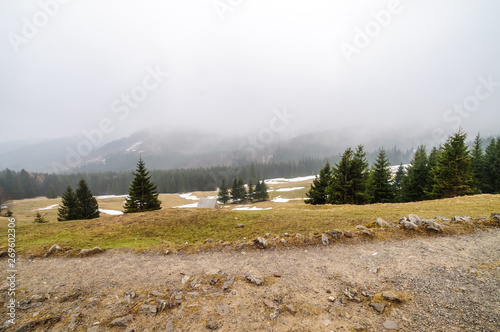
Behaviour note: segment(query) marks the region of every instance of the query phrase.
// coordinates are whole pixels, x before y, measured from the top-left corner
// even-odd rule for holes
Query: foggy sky
[[[500,2],[493,0],[392,1],[306,0],[174,0],[136,1],[128,0],[18,1],[0,0],[0,101],[1,117],[0,142],[27,139],[43,139],[77,135],[83,135],[83,131],[104,130],[105,139],[110,140],[150,126],[158,126],[224,133],[250,134],[271,126],[277,110],[285,109],[290,118],[279,126],[281,135],[290,136],[320,130],[343,130],[347,128],[362,132],[399,132],[403,135],[441,136],[461,126],[469,133],[500,134],[500,62]]]

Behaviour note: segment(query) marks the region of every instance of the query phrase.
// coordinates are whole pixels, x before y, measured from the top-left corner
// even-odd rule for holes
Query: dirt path
[[[260,250],[163,256],[114,252],[81,259],[58,258],[23,260],[19,263],[18,286],[23,293],[16,296],[21,305],[17,311],[19,320],[14,330],[24,323],[26,330],[77,331],[123,331],[129,328],[139,331],[186,331],[207,331],[215,328],[219,331],[349,331],[353,330],[384,331],[392,325],[403,331],[500,331],[500,229],[495,229],[462,236],[419,238],[395,242],[366,243],[358,245],[331,245],[327,247],[293,248],[286,250]],[[380,293],[387,290],[411,299],[404,303],[381,297]],[[259,287],[243,278],[251,274],[265,277],[265,282]],[[113,320],[131,314],[132,320],[124,326],[109,325]],[[370,302],[384,303],[386,307],[381,315],[369,306]],[[153,315],[154,310],[160,310],[162,300],[166,300],[167,308]],[[1,300],[6,301],[6,290],[3,286]],[[230,277],[237,277],[232,285]]]

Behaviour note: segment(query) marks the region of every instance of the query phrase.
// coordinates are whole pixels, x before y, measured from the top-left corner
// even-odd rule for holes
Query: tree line
[[[354,150],[350,148],[345,150],[338,162],[332,167],[328,161],[324,166],[306,194],[308,199],[304,201],[309,204],[358,204],[421,201],[421,200],[445,198],[471,194],[486,193],[496,194],[500,192],[500,138],[492,138],[483,152],[481,136],[477,135],[471,147],[466,144],[467,134],[460,130],[456,133],[449,136],[445,143],[428,151],[423,145],[417,148],[409,165],[405,167],[401,163],[395,175],[389,168],[390,164],[384,149],[380,149],[376,159],[370,169],[362,144]]]
[[[255,185],[253,184],[255,180],[251,178],[246,188],[242,178],[237,179],[233,179],[231,190],[229,191],[228,185],[223,177],[220,187],[219,186],[218,200],[224,204],[230,201],[234,203],[241,203],[246,201],[250,202],[257,201],[264,201],[269,198],[268,189],[267,185],[264,180],[257,181]]]

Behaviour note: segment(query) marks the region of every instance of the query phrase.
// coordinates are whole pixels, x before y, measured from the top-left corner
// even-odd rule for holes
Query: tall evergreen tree
[[[428,163],[428,159],[425,146],[421,145],[417,149],[407,170],[407,175],[403,184],[403,195],[405,201],[421,201],[427,199],[428,195],[426,191],[428,189],[430,178],[430,171]]]
[[[325,166],[321,169],[319,175],[313,181],[309,190],[306,194],[307,199],[305,201],[306,204],[318,205],[319,204],[326,204],[328,197],[326,191],[329,186],[330,186],[332,178],[331,171],[330,163],[328,161]]]
[[[449,137],[442,147],[442,151],[439,155],[435,169],[435,183],[433,193],[434,197],[439,198],[446,198],[475,193],[470,154],[468,148],[465,142],[467,135],[460,130],[456,133]]]
[[[500,138],[495,139],[493,138],[488,145],[485,150],[484,161],[484,170],[483,168],[484,179],[482,183],[483,185],[482,191],[485,193],[500,193]]]
[[[352,166],[353,152],[351,148],[347,148],[341,156],[341,160],[333,166],[330,184],[326,190],[327,198],[326,202],[333,204],[354,204],[353,185],[353,171]]]
[[[84,179],[80,179],[79,186],[76,191],[76,194],[81,211],[81,219],[92,219],[99,218],[100,214],[97,201],[89,189],[87,184]]]
[[[242,178],[236,179],[236,177],[233,181],[233,184],[231,190],[231,199],[232,199],[234,203],[239,203],[243,201],[246,197],[246,193],[244,185]]]
[[[228,189],[225,178],[223,178],[221,184],[219,188],[218,199],[218,200],[224,204],[226,204],[229,200],[229,194]]]
[[[368,164],[365,151],[363,145],[358,145],[353,157],[352,164],[352,189],[354,196],[354,204],[363,204],[367,203],[366,191],[366,187],[368,176]]]
[[[402,163],[401,163],[396,173],[393,181],[392,182],[392,189],[395,197],[394,198],[395,202],[404,202],[402,187],[405,180],[406,175],[405,168],[404,168]]]
[[[484,172],[483,167],[484,169],[484,158],[482,148],[482,141],[479,133],[475,138],[472,150],[472,155],[471,164],[473,176],[474,184],[478,191],[481,191],[483,187]]]
[[[133,173],[134,177],[129,187],[128,194],[124,207],[124,212],[127,213],[150,211],[161,209],[161,202],[158,198],[158,193],[155,185],[151,180],[151,176],[147,170],[141,157],[138,163],[135,172]]]
[[[255,190],[255,199],[259,201],[264,201],[268,199],[269,198],[268,189],[267,185],[263,179],[262,181],[258,181]]]
[[[394,199],[394,194],[392,190],[391,181],[391,174],[389,161],[387,158],[385,150],[382,148],[380,150],[372,170],[370,176],[368,183],[367,192],[370,203],[383,203],[392,202]]]
[[[249,202],[250,201],[254,200],[256,193],[255,188],[253,184],[253,180],[250,180],[248,184],[248,187],[246,195],[246,198]]]
[[[76,194],[69,185],[64,193],[63,192],[61,205],[58,209],[58,216],[57,220],[62,221],[75,220],[82,219],[82,212]]]

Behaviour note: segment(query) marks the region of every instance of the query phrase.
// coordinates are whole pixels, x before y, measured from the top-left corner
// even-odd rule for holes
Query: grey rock
[[[364,226],[362,225],[358,225],[354,228],[357,230],[363,230],[368,229]]]
[[[158,290],[155,290],[151,291],[150,295],[155,296],[165,296],[165,295],[162,291]]]
[[[393,225],[389,222],[385,220],[382,218],[377,218],[376,223],[378,226],[383,227],[392,227]]]
[[[422,224],[422,221],[417,215],[411,214],[408,216],[408,220],[418,226]]]
[[[217,330],[219,328],[219,324],[215,321],[211,321],[206,324],[207,329],[212,330]]]
[[[178,291],[174,293],[173,296],[175,300],[180,301],[181,301],[183,297],[183,293],[182,291]]]
[[[327,245],[329,244],[329,240],[327,236],[324,234],[322,234],[321,239],[323,245]]]
[[[284,233],[284,236],[289,237],[290,236],[289,233]]]
[[[399,224],[403,226],[404,229],[416,229],[417,227],[417,225],[406,218],[401,218],[399,222]]]
[[[225,290],[229,289],[233,284],[235,280],[235,276],[232,276],[230,277],[224,281],[223,286],[222,284],[222,289]]]
[[[348,238],[352,238],[354,236],[352,231],[345,231],[344,230],[343,235]]]
[[[485,217],[479,217],[474,220],[478,221],[489,221],[489,218]]]
[[[337,230],[330,230],[326,232],[328,235],[329,236],[333,239],[337,239],[338,237],[339,232],[340,234],[342,233]]]
[[[382,297],[387,300],[395,302],[403,302],[403,299],[397,294],[392,291],[383,291],[382,293]]]
[[[139,312],[143,314],[150,315],[156,315],[157,311],[157,306],[155,305],[150,305],[144,304],[146,305],[141,305],[139,308]]]
[[[272,308],[276,308],[276,306],[274,302],[275,301],[272,301],[268,299],[264,299],[263,302],[267,307]]]
[[[213,239],[208,238],[208,239],[205,240],[205,243],[213,243],[214,242]]]
[[[325,320],[324,318],[322,323],[324,327],[325,325],[325,327],[331,325],[332,323],[330,320],[325,318]]]
[[[54,244],[54,245],[50,247],[50,249],[46,252],[48,253],[45,253],[44,257],[47,257],[56,252],[59,252],[63,250],[56,244]]]
[[[173,320],[171,319],[167,322],[165,331],[168,332],[172,332],[174,331]]]
[[[286,306],[285,304],[285,309],[293,315],[294,315],[298,312],[297,311],[293,305],[289,304],[287,304]]]
[[[259,275],[248,275],[247,277],[246,275],[246,280],[249,281],[255,285],[258,286],[262,285],[264,282],[264,277],[263,277]]]
[[[442,232],[442,228],[438,224],[433,221],[423,221],[423,226],[428,230],[438,232]]]
[[[190,286],[193,288],[198,288],[200,285],[199,281],[199,277],[196,277],[195,279],[191,281]]]
[[[383,324],[383,327],[390,330],[399,330],[399,325],[394,321],[390,320],[386,320]]]
[[[43,302],[46,298],[43,296],[36,294],[35,294],[31,296],[30,300],[36,302]]]
[[[268,244],[266,240],[265,239],[261,237],[257,237],[256,241],[255,239],[254,241],[258,248],[264,249],[267,248]]]
[[[134,315],[130,314],[128,315],[114,319],[110,324],[110,325],[115,326],[125,326],[133,320],[133,316]]]
[[[491,215],[491,219],[492,218],[495,220],[500,222],[500,213],[492,213]]]
[[[33,331],[37,324],[35,321],[26,321],[17,326],[18,327],[13,330],[16,332],[26,332]]]
[[[212,269],[208,271],[204,274],[209,275],[217,275],[221,274],[221,270],[219,269]]]
[[[471,224],[472,222],[472,221],[471,217],[465,216],[457,216],[453,217],[451,221],[458,222],[465,222]]]
[[[280,314],[280,310],[278,309],[277,309],[272,313],[271,313],[269,317],[270,317],[271,320],[275,320],[279,315]]]
[[[181,283],[184,284],[188,282],[191,277],[188,275],[184,275],[181,279]]]
[[[239,224],[235,227],[239,228],[243,228],[244,226],[244,224]]]
[[[98,254],[103,252],[103,249],[102,249],[98,247],[95,247],[91,249],[82,249],[79,254],[80,256],[84,257],[93,255]]]
[[[61,303],[65,302],[69,302],[77,300],[82,294],[83,293],[75,292],[62,297],[59,301]]]
[[[382,314],[384,310],[386,305],[384,303],[380,302],[374,302],[370,303],[370,306],[376,311],[380,314]]]

